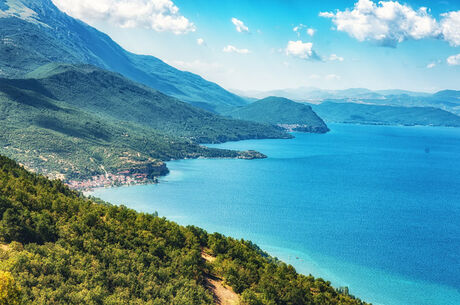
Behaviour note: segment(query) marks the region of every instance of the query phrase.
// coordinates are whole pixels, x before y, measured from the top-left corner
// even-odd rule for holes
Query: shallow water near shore
[[[253,149],[268,155],[267,159],[259,160],[203,159],[168,162],[171,174],[161,179],[159,184],[112,188],[96,190],[91,194],[113,203],[122,204],[142,212],[154,212],[185,225],[191,224],[239,238],[251,239],[269,253],[295,266],[299,272],[323,277],[337,286],[348,286],[351,293],[374,304],[397,305],[457,305],[460,297],[460,129],[427,127],[400,127],[330,124],[331,132],[324,135],[296,133],[293,140],[253,140],[227,143],[212,146],[233,149]]]

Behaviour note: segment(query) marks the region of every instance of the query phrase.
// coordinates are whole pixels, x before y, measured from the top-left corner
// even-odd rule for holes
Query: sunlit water
[[[167,163],[172,172],[158,184],[97,190],[92,194],[113,203],[124,204],[139,211],[154,212],[185,225],[191,224],[239,238],[251,239],[271,254],[295,266],[300,272],[325,278],[337,286],[349,286],[351,293],[375,304],[416,305],[460,305],[460,129],[423,127],[395,127],[348,125],[330,125],[332,131],[326,135],[296,134],[294,140],[255,140],[227,143],[216,147],[235,149],[254,149],[265,153],[270,158],[262,160],[186,160]]]

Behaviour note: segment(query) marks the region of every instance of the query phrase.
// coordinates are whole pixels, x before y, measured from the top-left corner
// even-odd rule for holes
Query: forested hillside
[[[210,234],[196,227],[183,227],[158,216],[139,213],[122,206],[116,206],[83,197],[69,189],[59,181],[51,181],[43,177],[26,171],[8,158],[0,157],[0,279],[5,280],[0,283],[0,304],[207,304],[214,304],[212,291],[207,288],[206,282],[210,273],[220,277],[239,294],[242,305],[271,304],[365,304],[351,296],[340,293],[323,280],[298,274],[293,268],[270,257],[250,242],[236,240],[217,234]],[[203,251],[216,258],[207,263],[202,257]]]
[[[282,97],[271,96],[254,102],[246,106],[240,107],[227,113],[230,116],[237,119],[248,120],[261,123],[271,124],[284,126],[286,128],[295,131],[320,133],[324,133],[330,131],[324,122],[312,109],[309,105],[298,103]]]
[[[216,142],[252,138],[286,138],[291,136],[276,127],[225,118],[194,107],[156,91],[130,81],[118,74],[102,70],[92,66],[79,66],[60,64],[49,64],[31,73],[27,79],[0,79],[0,152],[24,164],[29,168],[52,177],[58,177],[66,181],[73,180],[85,180],[98,175],[117,175],[122,172],[126,176],[141,175],[149,180],[168,171],[163,161],[174,159],[205,157],[239,157],[244,158],[263,157],[263,155],[250,152],[243,153],[226,150],[210,149],[198,144],[204,142]]]

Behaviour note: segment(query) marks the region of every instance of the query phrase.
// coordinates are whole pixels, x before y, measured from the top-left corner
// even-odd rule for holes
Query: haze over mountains
[[[273,95],[290,99],[295,101],[316,104],[327,103],[327,106],[319,107],[313,107],[315,111],[324,110],[319,113],[327,122],[350,122],[359,123],[380,122],[384,124],[398,124],[405,121],[404,125],[423,125],[456,126],[457,117],[460,113],[460,91],[452,90],[445,90],[434,93],[415,92],[397,89],[391,90],[378,90],[374,91],[362,88],[356,88],[341,90],[325,90],[308,87],[279,90],[264,92],[259,91],[243,92],[238,92],[251,101]],[[383,108],[390,112],[388,118],[384,117]],[[367,107],[370,105],[386,106],[386,108]],[[434,111],[434,108],[444,110],[444,112]],[[444,123],[444,115],[454,120],[447,119]],[[345,109],[345,104],[352,104]],[[373,109],[378,113],[374,116]],[[419,109],[411,109],[415,106]],[[326,108],[332,112],[325,111]],[[347,112],[347,117],[343,116]],[[456,114],[452,116],[448,113]],[[354,119],[349,118],[354,115]],[[372,115],[367,116],[368,112]],[[336,115],[341,112],[340,116]]]

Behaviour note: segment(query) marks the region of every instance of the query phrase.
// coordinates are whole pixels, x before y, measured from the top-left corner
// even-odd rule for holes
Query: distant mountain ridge
[[[105,69],[117,72],[133,80],[144,84],[181,100],[214,112],[224,111],[236,106],[246,105],[246,101],[240,97],[227,91],[216,84],[205,80],[196,74],[181,71],[152,56],[137,55],[124,50],[108,36],[84,23],[69,16],[62,12],[49,0],[10,0],[1,2],[0,11],[0,38],[0,76],[16,78],[21,77],[43,65],[52,62],[81,63],[90,64]]]
[[[230,116],[237,119],[249,120],[257,122],[278,125],[292,131],[323,133],[330,131],[323,120],[314,112],[310,106],[301,103],[297,103],[291,100],[284,98],[272,96],[252,103],[246,106],[241,107],[227,113]]]
[[[387,96],[392,95],[404,95],[418,97],[430,96],[430,93],[408,91],[396,89],[392,90],[372,90],[364,88],[352,88],[340,90],[331,90],[312,87],[301,87],[297,88],[290,88],[267,91],[243,91],[233,90],[238,94],[245,97],[261,99],[270,96],[278,96],[283,97],[297,101],[321,101],[325,99],[383,99]]]
[[[316,105],[312,105],[313,110],[320,115],[326,122],[343,123],[368,124],[387,125],[399,125],[412,126],[416,125],[433,126],[437,126],[460,127],[460,116],[454,114],[438,108],[430,107],[406,107],[381,105],[350,103],[327,102]]]

